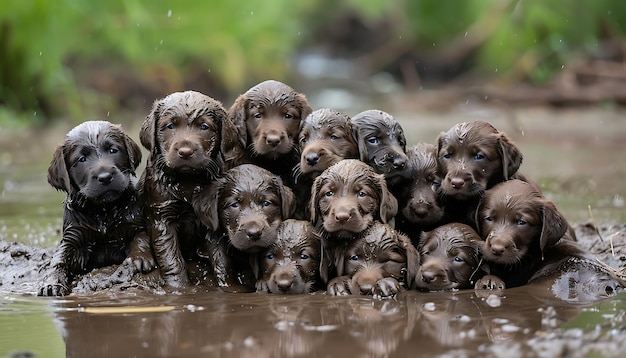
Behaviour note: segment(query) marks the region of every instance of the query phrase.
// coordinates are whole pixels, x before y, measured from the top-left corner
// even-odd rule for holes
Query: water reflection
[[[253,357],[300,356],[382,356],[436,355],[453,351],[473,354],[494,343],[524,343],[539,333],[553,330],[579,314],[584,306],[567,304],[563,301],[534,295],[530,288],[507,290],[502,296],[480,295],[473,290],[441,293],[404,292],[395,299],[379,300],[366,297],[331,297],[323,294],[288,296],[256,294],[233,294],[218,292],[156,296],[137,292],[126,292],[123,297],[99,295],[82,298],[68,298],[54,302],[55,321],[65,340],[68,357],[103,356],[196,356],[200,355]]]

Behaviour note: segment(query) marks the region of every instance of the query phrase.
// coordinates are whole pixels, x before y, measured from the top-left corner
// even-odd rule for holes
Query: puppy
[[[140,138],[143,145],[150,152],[145,170],[139,184],[141,196],[146,203],[147,230],[151,238],[156,259],[166,283],[174,288],[183,286],[189,283],[186,271],[185,259],[194,257],[199,241],[203,239],[205,234],[192,207],[193,196],[221,176],[228,162],[240,157],[243,149],[237,147],[237,132],[221,103],[206,95],[192,91],[174,93],[155,102],[140,131]]]
[[[321,254],[321,245],[320,238],[316,235],[310,222],[299,220],[289,219],[281,223],[277,231],[276,240],[273,244],[258,254],[260,278],[256,284],[257,292],[292,294],[312,293],[319,278],[319,269]]]
[[[348,242],[344,245],[337,247],[334,256],[338,276],[331,280],[328,285],[328,294],[333,295],[371,295],[381,298],[388,298],[407,288],[411,287],[414,281],[419,261],[419,256],[415,248],[411,243],[409,238],[392,229],[389,225],[377,222],[362,235],[358,238]]]
[[[373,225],[376,220],[385,223],[392,223],[397,211],[397,200],[388,190],[384,176],[375,172],[372,167],[356,159],[346,159],[335,164],[324,171],[316,178],[313,185],[310,203],[311,222],[323,233],[323,237],[333,240],[350,240]]]
[[[408,160],[406,153],[406,141],[402,127],[391,115],[383,111],[377,110],[367,110],[352,117],[352,123],[356,126],[360,159],[373,167],[377,173],[384,174],[386,180],[389,188],[393,193],[395,187],[406,182],[411,178],[406,169]]]
[[[118,126],[105,121],[87,121],[77,126],[68,132],[63,143],[56,148],[48,170],[48,182],[56,189],[68,193],[64,205],[63,236],[51,261],[53,271],[44,281],[39,290],[39,295],[48,296],[62,296],[70,293],[70,283],[75,275],[85,273],[96,268],[120,263],[129,256],[138,271],[149,271],[154,267],[155,263],[150,247],[150,243],[145,231],[142,210],[134,183],[135,171],[141,160],[142,155],[139,146]]]
[[[470,226],[459,223],[451,223],[440,226],[429,232],[423,233],[418,250],[421,259],[419,269],[415,277],[415,285],[419,290],[430,291],[442,291],[447,290],[473,288],[475,280],[480,277],[482,272],[480,268],[481,261],[480,248],[482,241],[480,237]]]
[[[309,115],[312,111],[305,96],[283,83],[271,79],[258,84],[239,96],[229,110],[228,116],[238,129],[240,145],[246,148],[244,161],[258,165],[280,175],[287,184],[291,181],[291,170],[300,160],[298,141],[301,121]]]
[[[405,170],[412,179],[394,194],[398,200],[399,211],[396,220],[396,229],[408,235],[417,247],[421,232],[431,230],[445,222],[445,207],[442,199],[441,186],[442,177],[437,162],[437,148],[433,144],[419,143],[407,149],[408,162]]]
[[[214,253],[208,255],[214,266],[220,285],[226,285],[226,278],[233,275],[233,269],[230,262],[233,255],[248,257],[248,253],[255,253],[272,245],[276,239],[278,227],[283,220],[291,217],[295,209],[295,198],[291,189],[284,185],[280,177],[258,166],[251,164],[243,164],[225,172],[222,178],[217,179],[206,189],[198,194],[193,201],[195,211],[202,222],[209,228],[210,232],[206,240],[208,244],[216,249],[208,251]],[[234,250],[229,251],[231,245]]]
[[[513,179],[501,183],[486,191],[478,210],[476,221],[481,237],[485,240],[481,248],[482,255],[489,265],[490,273],[503,280],[504,286],[496,278],[487,276],[475,285],[480,288],[505,287],[509,288],[526,284],[532,275],[544,265],[570,257],[583,257],[588,254],[577,246],[568,231],[569,226],[566,220],[557,209],[554,203],[543,196],[532,184],[517,179]]]

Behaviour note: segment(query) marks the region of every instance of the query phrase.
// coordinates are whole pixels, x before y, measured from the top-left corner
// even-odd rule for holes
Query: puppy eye
[[[358,261],[359,260],[359,256],[357,255],[352,255],[350,258],[350,260],[354,261]]]
[[[492,221],[493,220],[491,216],[487,216],[483,219],[486,221]]]
[[[446,159],[450,159],[451,158],[451,154],[447,153],[443,154],[442,157]]]
[[[300,139],[300,143],[306,143],[307,141],[307,137],[303,137]]]
[[[304,260],[309,259],[309,255],[303,253],[303,254],[300,255],[300,259]]]
[[[253,117],[257,119],[261,119],[263,116],[263,114],[261,113],[256,113]]]
[[[239,204],[238,202],[235,202],[230,205],[232,208],[238,208]]]
[[[116,148],[113,147],[109,149],[109,153],[112,154],[118,153],[120,151]]]
[[[429,255],[429,251],[425,251],[420,254],[424,255]]]
[[[288,119],[292,119],[293,117],[294,116],[288,113],[287,112],[284,116],[284,118]]]
[[[367,142],[371,144],[377,144],[379,143],[379,139],[376,137],[371,137],[367,139]]]
[[[432,181],[432,185],[436,187],[440,187],[441,185],[442,184],[438,181]]]
[[[266,257],[267,259],[272,260],[274,257],[275,256],[271,253],[269,253]]]
[[[464,262],[464,259],[458,256],[457,255],[454,259],[455,262]]]
[[[209,125],[205,123],[203,123],[200,125],[200,129],[203,130],[207,130],[209,129]]]
[[[269,201],[265,200],[267,201],[263,201],[263,206],[266,207],[270,206],[272,203],[273,202]]]
[[[76,161],[79,162],[84,162],[88,159],[87,158],[86,156],[82,156]]]
[[[327,191],[325,194],[325,196],[330,197],[334,194],[333,193],[332,191]]]
[[[518,219],[517,225],[526,225],[527,223],[527,222],[521,219],[519,221]]]
[[[358,193],[358,197],[363,197],[367,196],[367,193],[363,191],[361,191]]]
[[[165,127],[169,129],[173,129],[175,128],[175,124],[172,122],[170,123]]]
[[[339,137],[338,136],[333,134],[332,136],[331,134],[329,138],[332,140],[337,140]]]
[[[474,157],[475,160],[480,160],[486,158],[484,157],[486,156],[481,153],[476,153]]]

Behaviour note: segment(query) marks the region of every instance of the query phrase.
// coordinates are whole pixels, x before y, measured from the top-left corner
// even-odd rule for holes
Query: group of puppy
[[[193,262],[205,262],[218,286],[247,285],[259,292],[302,294],[324,289],[330,295],[362,294],[385,298],[407,289],[434,291],[471,288],[499,289],[524,285],[571,258],[591,259],[589,254],[577,246],[574,230],[533,181],[517,172],[523,160],[520,150],[505,134],[483,121],[460,123],[439,135],[435,144],[419,143],[408,148],[402,127],[390,114],[379,110],[367,110],[352,117],[330,108],[312,110],[305,96],[283,83],[271,80],[260,83],[238,97],[228,111],[215,99],[195,91],[177,92],[155,102],[140,130],[140,142],[150,152],[141,178],[133,180],[142,156],[140,147],[117,125],[102,121],[86,121],[70,131],[55,152],[47,174],[51,186],[66,193],[62,238],[51,262],[53,270],[40,287],[39,294],[51,297],[70,294],[73,280],[79,275],[107,265],[130,265],[135,272],[144,274],[157,269],[163,285],[175,289],[199,283],[190,268]]]

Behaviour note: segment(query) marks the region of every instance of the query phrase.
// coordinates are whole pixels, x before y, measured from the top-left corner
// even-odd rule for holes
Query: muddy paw
[[[327,287],[327,294],[335,296],[346,296],[351,294],[351,280],[349,276],[341,276],[332,279],[329,283]]]
[[[256,283],[256,291],[262,293],[270,293],[270,290],[268,285],[268,281],[264,279],[258,279]]]
[[[394,296],[401,291],[402,287],[396,279],[389,277],[377,281],[373,291],[374,298],[384,299],[385,298],[390,298]]]
[[[42,285],[39,289],[38,294],[40,296],[64,296],[68,295],[71,291],[69,285],[69,280],[67,274],[64,272],[57,270],[44,279],[44,283]]]
[[[505,289],[505,284],[502,279],[496,276],[492,275],[487,275],[477,281],[474,288],[478,290],[501,290]]]

